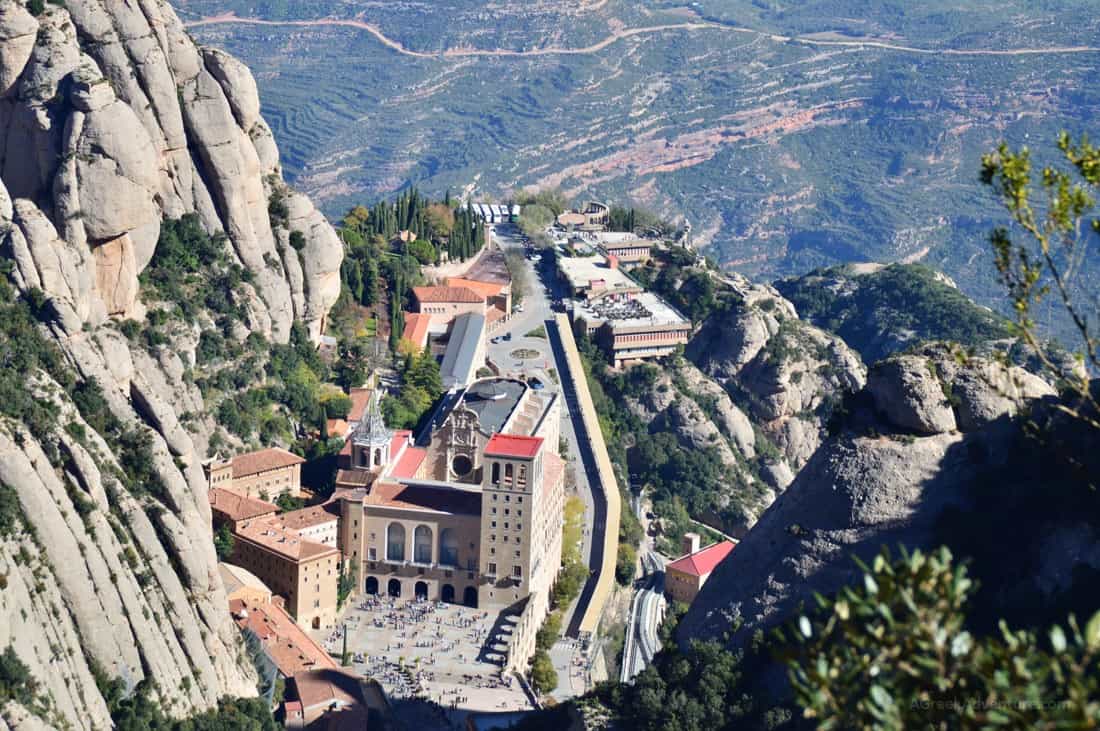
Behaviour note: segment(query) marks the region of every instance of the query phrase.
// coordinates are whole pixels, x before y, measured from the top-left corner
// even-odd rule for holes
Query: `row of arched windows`
[[[425,525],[419,525],[414,529],[412,561],[426,565],[432,563],[433,543],[433,530]],[[406,561],[406,529],[401,523],[393,522],[387,527],[386,558],[391,561]],[[439,556],[439,563],[443,565],[458,566],[458,540],[455,531],[449,527],[440,533]]]

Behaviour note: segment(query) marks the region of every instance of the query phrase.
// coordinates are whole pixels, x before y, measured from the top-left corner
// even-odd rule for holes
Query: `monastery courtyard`
[[[311,633],[338,662],[343,650],[343,627],[347,627],[349,664],[355,671],[378,681],[396,707],[402,699],[419,699],[436,703],[448,710],[448,722],[459,723],[468,712],[511,712],[534,708],[517,679],[510,674],[501,676],[506,641],[511,629],[506,617],[495,611],[425,600],[361,595],[349,603],[333,630]]]

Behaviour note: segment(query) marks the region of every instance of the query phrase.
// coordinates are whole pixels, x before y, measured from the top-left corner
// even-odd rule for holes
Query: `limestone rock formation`
[[[64,7],[52,6],[35,19],[13,1],[4,4],[0,20],[0,125],[7,130],[0,152],[0,176],[10,196],[40,210],[62,240],[77,250],[59,255],[41,225],[36,239],[23,232],[29,254],[17,258],[18,275],[30,283],[36,267],[71,268],[86,288],[42,288],[65,312],[59,323],[70,334],[85,324],[98,325],[111,315],[129,316],[139,311],[137,277],[153,255],[161,218],[197,212],[209,231],[226,231],[236,259],[255,275],[260,313],[257,318],[272,338],[285,342],[292,320],[304,320],[315,339],[337,295],[342,248],[333,230],[304,196],[291,195],[292,216],[273,222],[268,209],[272,195],[287,195],[270,131],[261,116],[256,84],[246,66],[221,51],[196,48],[171,9],[160,3],[103,3],[98,0],[75,0]],[[274,266],[289,230],[302,232],[307,243],[297,278]]]
[[[712,316],[688,345],[687,354],[705,375],[724,387],[746,417],[744,421],[733,414],[736,424],[730,424],[740,443],[748,444],[745,424],[756,424],[769,444],[752,444],[752,452],[776,451],[763,457],[769,467],[762,472],[776,490],[786,488],[786,477],[795,473],[805,464],[821,442],[827,420],[843,394],[861,389],[867,376],[859,356],[840,339],[798,319],[794,307],[770,286],[751,283],[736,274],[725,277],[740,301],[729,310]]]
[[[150,352],[124,337],[118,320],[145,317],[139,277],[154,255],[163,219],[196,213],[208,233],[226,232],[229,257],[248,271],[248,326],[236,326],[241,339],[254,332],[285,343],[293,322],[301,321],[316,340],[338,295],[343,248],[334,231],[308,199],[290,191],[282,180],[277,147],[261,114],[256,85],[247,67],[221,51],[197,48],[170,7],[160,0],[66,0],[32,16],[20,1],[0,0],[0,234],[0,251],[11,261],[11,280],[37,307],[44,335],[58,346],[65,363],[60,381],[43,370],[26,374],[29,388],[58,415],[49,428],[5,419],[0,426],[0,489],[15,493],[22,529],[0,537],[0,649],[12,646],[51,703],[48,719],[10,702],[0,710],[0,728],[109,729],[110,716],[92,674],[98,668],[130,689],[147,678],[156,682],[154,694],[171,714],[186,715],[212,706],[220,696],[255,694],[255,677],[227,611],[210,535],[210,515],[202,469],[211,427],[199,390],[189,377],[202,324],[172,323],[173,347]],[[129,474],[120,450],[132,448],[143,467],[139,477]],[[268,213],[273,196],[287,203],[283,214]]]
[[[945,541],[963,540],[984,521],[1010,531],[1009,523],[1025,519],[1013,501],[1034,501],[1036,476],[1053,474],[1057,466],[1030,459],[1040,447],[1013,416],[1037,398],[1053,399],[1053,389],[1032,375],[982,359],[958,360],[948,346],[931,345],[911,354],[892,358],[873,370],[866,389],[851,398],[845,428],[825,442],[744,539],[713,574],[680,626],[680,638],[720,638],[736,619],[741,621],[729,642],[741,647],[754,632],[787,620],[800,605],[811,606],[814,592],[830,594],[859,576],[852,555],[868,561],[884,546],[933,547]],[[1055,561],[1067,578],[1078,563],[1100,568],[1100,539],[1093,532],[1076,530],[1073,539],[1031,510],[1033,524],[1013,532],[1012,542],[1031,560]],[[1051,596],[1060,587],[1042,587],[1031,583],[1032,572],[1012,568],[1013,578],[986,582],[992,587],[1009,584],[1022,597],[1039,591]],[[945,529],[950,514],[968,528],[960,533]],[[1063,545],[1050,539],[1055,535],[1067,535]]]

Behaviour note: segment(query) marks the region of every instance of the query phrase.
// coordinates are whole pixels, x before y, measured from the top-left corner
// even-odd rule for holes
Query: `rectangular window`
[[[522,567],[519,565],[513,565],[513,577],[520,578],[522,577]]]
[[[376,560],[376,548],[370,547],[368,550],[368,558],[373,561]]]
[[[497,523],[494,519],[494,521],[491,521],[491,526],[492,528],[496,528],[497,527]]]
[[[488,562],[488,574],[495,575],[497,570],[497,566],[495,562]]]

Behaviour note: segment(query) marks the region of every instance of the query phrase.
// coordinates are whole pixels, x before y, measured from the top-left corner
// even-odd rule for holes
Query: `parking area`
[[[318,638],[333,657],[340,658],[344,648],[343,627],[347,630],[347,648],[350,664],[356,671],[381,683],[390,699],[418,699],[440,705],[455,720],[469,711],[511,711],[532,709],[532,704],[518,680],[510,674],[502,674],[504,652],[511,628],[508,616],[454,604],[413,599],[367,596],[358,599],[346,610],[336,629]]]

